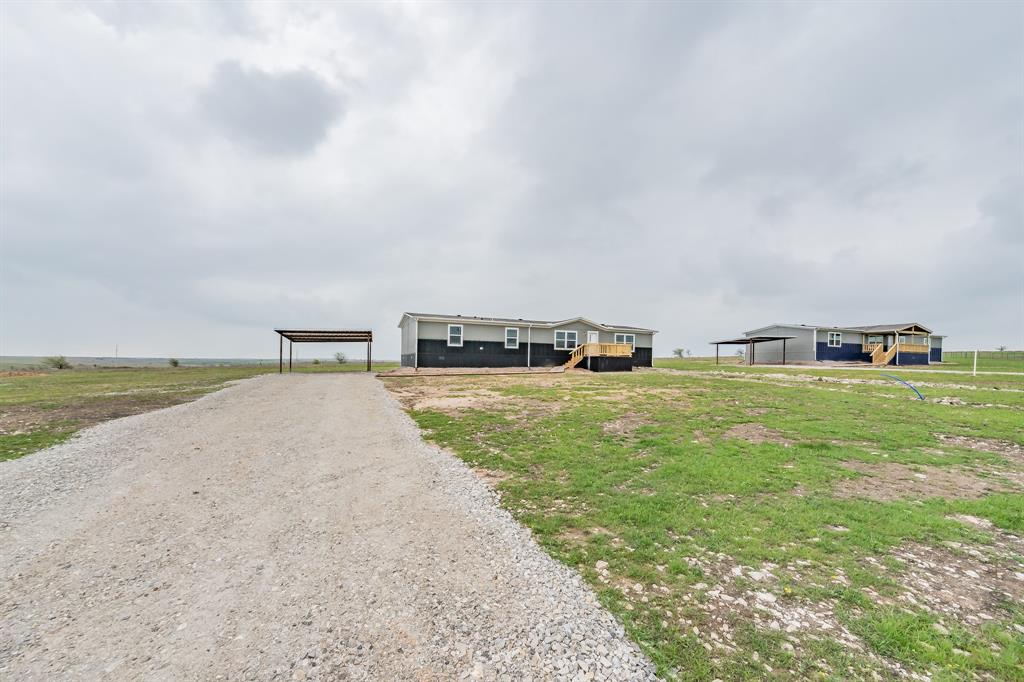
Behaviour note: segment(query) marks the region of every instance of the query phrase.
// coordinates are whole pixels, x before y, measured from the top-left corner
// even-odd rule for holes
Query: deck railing
[[[883,344],[879,343],[872,344],[864,344],[864,352],[870,352],[872,363],[878,365],[888,365],[898,353],[929,353],[929,346],[926,344],[918,344],[898,343],[891,346],[888,350],[884,350]]]
[[[594,356],[631,357],[633,350],[631,344],[623,343],[586,343],[584,351],[585,355]]]
[[[623,343],[585,343],[577,346],[572,350],[569,360],[563,365],[567,368],[575,367],[584,357],[591,356],[618,357],[631,357],[633,353],[633,349],[631,344]]]

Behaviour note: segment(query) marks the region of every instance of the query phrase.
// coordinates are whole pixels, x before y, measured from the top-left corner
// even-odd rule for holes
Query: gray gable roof
[[[606,330],[623,330],[633,332],[649,333],[654,334],[656,330],[626,325],[619,325],[598,323],[583,317],[568,318],[564,320],[552,321],[518,318],[488,317],[479,316],[438,314],[407,312],[402,316],[418,319],[422,319],[457,322],[462,321],[492,324],[528,325],[542,327],[554,327],[574,322],[581,321]]]
[[[924,325],[914,322],[903,323],[880,325],[858,325],[848,326],[795,324],[777,323],[744,332],[746,334],[752,334],[775,327],[801,329],[813,329],[847,331],[867,333],[880,333],[901,331],[911,327],[916,327],[930,334],[932,330]]]
[[[902,323],[883,325],[861,326],[855,328],[862,331],[870,333],[892,332],[899,331],[912,327],[916,327],[930,333],[932,330],[919,323],[912,322]]]

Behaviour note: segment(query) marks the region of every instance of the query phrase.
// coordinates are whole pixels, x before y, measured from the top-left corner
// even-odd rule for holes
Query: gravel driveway
[[[248,380],[192,403],[98,425],[65,444],[0,466],[0,679],[373,679],[378,680],[507,679],[651,679],[651,667],[576,574],[547,557],[524,530],[496,506],[494,495],[461,462],[420,440],[417,430],[375,378],[360,374],[270,375]]]

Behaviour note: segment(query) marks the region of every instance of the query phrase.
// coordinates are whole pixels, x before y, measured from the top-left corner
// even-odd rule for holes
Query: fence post
[[[973,371],[972,376],[976,376],[977,372],[977,365],[978,351],[976,350],[974,351],[973,362]]]

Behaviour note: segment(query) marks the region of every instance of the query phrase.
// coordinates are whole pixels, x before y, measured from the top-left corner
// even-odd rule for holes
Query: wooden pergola
[[[775,341],[782,341],[782,364],[786,365],[786,341],[797,337],[793,336],[752,336],[711,342],[716,348],[716,365],[719,364],[719,351],[720,345],[744,345],[748,347],[748,364],[754,365],[754,351],[756,344]]]
[[[275,329],[274,331],[279,334],[279,373],[283,373],[283,339],[289,339],[289,355],[288,370],[292,371],[293,352],[292,347],[294,343],[335,343],[366,342],[367,350],[366,371],[371,371],[372,348],[372,331],[336,330],[296,329]]]

